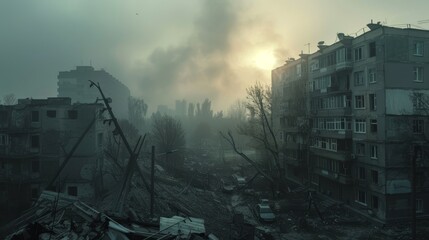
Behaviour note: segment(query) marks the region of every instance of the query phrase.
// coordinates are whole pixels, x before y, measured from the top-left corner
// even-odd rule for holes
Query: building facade
[[[288,67],[304,60],[308,63],[307,92],[308,110],[306,115],[310,125],[308,160],[309,177],[313,187],[319,192],[345,203],[362,213],[385,222],[405,219],[411,217],[412,187],[416,183],[416,212],[420,217],[429,216],[429,163],[427,150],[429,131],[428,105],[429,87],[429,31],[408,28],[404,29],[388,27],[377,24],[367,24],[370,30],[363,34],[355,37],[338,34],[339,41],[329,46],[319,41],[318,51],[283,66],[285,72],[290,71]],[[287,85],[287,78],[279,78],[275,86],[273,76],[273,96],[281,81]],[[277,113],[273,115],[273,123],[282,122]],[[283,129],[277,128],[279,135],[289,134]],[[304,155],[298,161],[306,162]]]
[[[107,131],[100,114],[103,104],[71,104],[71,98],[50,98],[46,99],[19,99],[18,104],[8,106],[0,105],[0,183],[2,214],[2,219],[10,217],[31,206],[32,200],[37,199],[41,191],[45,190],[48,184],[53,178],[66,158],[94,118],[94,122],[74,152],[68,163],[55,182],[55,188],[70,195],[77,196],[81,198],[93,198],[102,190],[101,170],[103,166],[103,142]]]
[[[96,83],[100,83],[102,89],[107,98],[111,98],[112,100],[111,106],[114,110],[117,117],[123,119],[128,119],[128,103],[130,95],[130,91],[127,86],[126,86],[117,79],[103,69],[99,70],[95,70],[92,66],[77,66],[76,69],[68,71],[61,71],[58,75],[58,97],[70,97],[73,103],[77,102],[82,103],[94,103],[99,97],[100,99],[99,92],[94,88],[89,88],[90,84],[88,80],[90,80]]]

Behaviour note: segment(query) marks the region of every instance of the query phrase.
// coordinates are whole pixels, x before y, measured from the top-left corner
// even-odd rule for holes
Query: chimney
[[[324,45],[324,41],[319,41],[317,47],[320,49],[318,50],[322,50],[328,46]]]
[[[380,22],[374,23],[373,24],[373,20],[371,18],[371,23],[367,24],[367,26],[371,31],[374,30],[375,30],[381,27],[382,26]]]

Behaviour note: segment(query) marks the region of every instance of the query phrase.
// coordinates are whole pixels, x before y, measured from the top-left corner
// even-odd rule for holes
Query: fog
[[[413,1],[413,5],[402,1],[389,1],[390,5],[382,2],[364,1],[289,1],[228,1],[224,0],[210,1],[166,1],[128,1],[124,3],[111,0],[79,1],[27,1],[19,0],[0,3],[0,96],[13,92],[18,98],[56,96],[58,72],[72,69],[79,65],[93,65],[96,69],[103,68],[128,86],[134,96],[143,98],[149,105],[150,111],[154,111],[158,104],[173,105],[175,100],[185,98],[189,101],[201,101],[206,98],[212,99],[214,110],[226,109],[234,100],[245,97],[245,88],[257,81],[270,84],[270,70],[282,64],[288,57],[297,57],[301,51],[307,52],[309,42],[311,52],[315,51],[317,42],[323,40],[329,44],[336,40],[336,33],[344,31],[348,34],[355,34],[350,29],[360,30],[372,19],[391,25],[410,24],[427,29],[427,25],[418,23],[428,6],[427,1]]]

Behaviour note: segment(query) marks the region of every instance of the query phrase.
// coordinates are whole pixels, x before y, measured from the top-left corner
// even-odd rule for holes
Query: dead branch
[[[256,162],[252,160],[245,154],[237,149],[235,141],[230,131],[228,131],[228,137],[224,135],[224,133],[220,131],[220,135],[233,147],[233,150],[245,160],[251,164],[256,170],[268,180],[272,183],[274,184],[274,180],[266,173],[260,167]]]

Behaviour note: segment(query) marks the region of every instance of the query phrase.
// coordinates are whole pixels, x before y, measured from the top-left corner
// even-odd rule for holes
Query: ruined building
[[[100,174],[103,163],[102,146],[107,130],[100,115],[103,105],[92,103],[88,104],[78,103],[71,104],[71,98],[48,98],[46,99],[19,99],[18,104],[8,106],[0,105],[0,204],[1,220],[16,216],[20,211],[31,206],[32,200],[37,199],[41,191],[45,190],[48,184],[54,177],[61,165],[84,132],[89,129],[74,152],[65,168],[54,183],[54,188],[59,189],[64,193],[84,199],[94,197],[102,187]]]
[[[407,28],[403,29],[384,26],[377,24],[368,24],[369,30],[360,35],[353,36],[338,34],[338,41],[331,45],[319,42],[318,51],[310,54],[302,54],[299,59],[291,59],[284,65],[272,71],[273,111],[273,123],[278,137],[283,145],[282,157],[287,167],[287,178],[306,185],[325,195],[342,202],[371,218],[386,222],[410,218],[411,214],[413,181],[416,186],[416,210],[418,217],[429,217],[429,158],[428,151],[429,121],[428,117],[429,75],[429,31]],[[304,91],[297,96],[297,86],[305,86]]]
[[[130,95],[130,89],[103,69],[99,70],[95,70],[92,66],[77,66],[76,69],[68,71],[61,71],[58,75],[58,97],[70,97],[73,103],[77,102],[84,103],[93,103],[100,97],[98,91],[93,88],[89,88],[90,84],[88,80],[91,80],[96,83],[98,82],[103,88],[104,93],[112,100],[111,106],[115,111],[116,116],[121,119],[128,119],[128,102]]]

